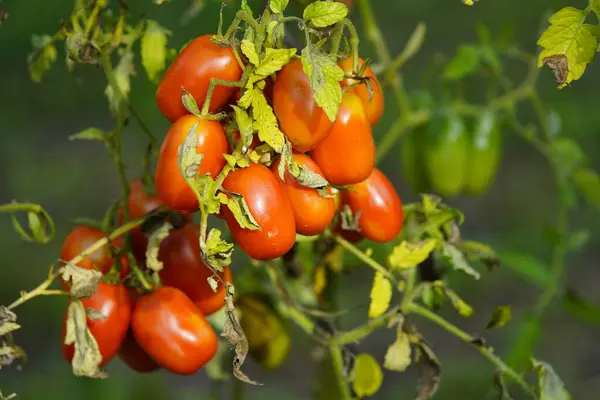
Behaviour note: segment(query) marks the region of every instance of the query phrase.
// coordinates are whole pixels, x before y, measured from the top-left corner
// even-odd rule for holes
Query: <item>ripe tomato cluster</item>
[[[180,173],[180,149],[192,127],[196,127],[196,154],[203,156],[195,174],[216,179],[228,163],[225,155],[233,153],[241,135],[234,124],[233,130],[227,130],[227,122],[190,113],[182,102],[182,88],[200,104],[204,102],[211,78],[237,82],[242,77],[243,67],[236,59],[233,48],[212,41],[209,34],[189,42],[165,73],[156,93],[156,102],[162,114],[172,123],[161,145],[154,176],[155,195],[147,190],[140,180],[131,181],[127,205],[130,218],[139,218],[162,206],[181,216],[181,220],[160,243],[158,258],[163,264],[158,281],[153,281],[152,290],[137,291],[123,283],[130,274],[129,260],[133,260],[144,271],[148,239],[139,227],[129,231],[131,248],[124,249],[122,239],[86,257],[77,264],[80,268],[97,270],[106,275],[96,293],[82,301],[85,307],[96,310],[102,318],[87,317],[87,325],[98,344],[104,366],[117,355],[137,372],[148,372],[162,368],[178,374],[193,374],[214,357],[218,346],[217,335],[205,317],[225,306],[226,288],[221,283],[214,292],[207,281],[214,273],[202,262],[199,246],[201,228],[190,218],[200,207],[197,196]],[[328,184],[324,189],[305,186],[287,166],[280,175],[281,157],[272,152],[270,157],[248,158],[247,166],[229,168],[219,189],[227,196],[242,195],[247,209],[260,229],[249,229],[242,227],[229,207],[222,206],[217,216],[224,220],[239,248],[255,260],[266,260],[281,257],[293,247],[297,234],[308,236],[319,235],[328,229],[353,242],[367,239],[377,242],[386,242],[396,238],[403,224],[402,202],[390,181],[375,165],[375,146],[371,127],[378,122],[383,112],[383,96],[373,72],[359,60],[364,77],[354,75],[352,60],[342,60],[339,65],[349,78],[339,83],[344,90],[337,118],[332,122],[315,101],[309,81],[298,58],[294,58],[277,73],[267,78],[264,92],[281,129],[293,151],[286,163],[292,163],[301,171],[324,179]],[[76,226],[65,240],[61,258],[69,261],[92,243],[106,236],[104,232],[87,226]],[[214,89],[208,109],[212,112],[230,112],[243,94],[239,88],[217,85]],[[63,355],[69,363],[74,357],[73,345],[63,345]],[[255,135],[245,155],[265,144]],[[223,283],[233,280],[228,266],[220,276]],[[118,223],[125,223],[123,208],[118,211]],[[353,217],[354,224],[345,223],[342,214]],[[362,80],[370,80],[372,91]],[[131,252],[131,259],[124,256],[125,251]]]

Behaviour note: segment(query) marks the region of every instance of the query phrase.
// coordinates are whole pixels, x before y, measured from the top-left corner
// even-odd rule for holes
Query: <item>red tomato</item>
[[[152,372],[160,368],[154,361],[140,346],[135,339],[130,329],[120,348],[118,355],[130,368],[140,373],[147,373]]]
[[[364,108],[358,95],[350,92],[344,92],[339,112],[331,132],[328,137],[311,151],[311,157],[321,169],[325,178],[333,185],[342,186],[361,182],[368,178],[374,167],[375,159],[375,146],[370,125],[366,117]]]
[[[158,257],[164,266],[160,273],[161,282],[166,286],[174,287],[184,292],[198,307],[204,315],[209,315],[219,310],[225,303],[226,288],[220,283],[215,294],[206,279],[213,275],[212,271],[203,263],[200,257],[199,241],[200,237],[200,228],[191,222],[178,229],[172,230],[167,238],[162,241]],[[224,273],[220,274],[221,278],[227,283],[231,283],[231,272],[229,267],[224,267]]]
[[[132,320],[132,328],[135,339],[144,350],[157,364],[174,373],[184,375],[193,374],[212,359],[216,353],[218,345],[218,338],[212,327],[198,308],[183,292],[175,288],[164,286],[155,291],[138,298],[135,303]]]
[[[360,233],[366,238],[375,242],[383,243],[394,239],[401,229],[404,221],[403,206],[398,194],[389,180],[379,169],[375,168],[369,178],[363,182],[352,185],[347,190],[342,193],[342,202],[350,206],[354,215],[361,210],[359,222]]]
[[[73,228],[66,238],[62,246],[60,257],[61,260],[67,261],[71,260],[96,242],[106,237],[105,233],[97,229],[83,225],[78,225]],[[105,246],[97,250],[76,264],[80,268],[97,270],[103,274],[107,274],[111,269],[115,262],[109,246]],[[119,276],[120,279],[125,279],[129,271],[129,264],[126,256],[121,257],[121,270]],[[122,249],[124,240],[122,238],[114,239],[111,245],[115,248],[115,251]],[[68,291],[70,283],[64,281],[61,276],[60,281],[63,288]]]
[[[204,35],[193,40],[182,50],[166,71],[158,87],[156,94],[156,102],[161,112],[169,121],[174,122],[184,115],[188,113],[181,100],[183,86],[195,99],[199,108],[203,106],[211,78],[229,81],[239,81],[243,72],[235,57],[233,49],[229,46],[224,47],[211,41],[212,35]],[[236,88],[216,85],[211,98],[210,112],[218,111],[222,106],[226,104]]]
[[[384,102],[383,93],[380,85],[376,77],[371,68],[367,66],[363,76],[371,78],[372,97],[369,100],[369,94],[367,86],[364,83],[353,87],[349,90],[360,96],[360,98],[363,104],[369,121],[372,126],[376,124],[380,119],[384,111]],[[348,75],[352,74],[353,66],[353,59],[347,59],[340,62],[339,65],[344,71]],[[355,82],[355,79],[347,78],[341,81],[341,86],[343,87],[348,86]],[[361,68],[364,62],[363,58],[359,58],[359,69]]]
[[[104,315],[104,319],[93,320],[88,318],[87,324],[91,333],[97,341],[102,358],[101,367],[107,364],[118,352],[127,333],[131,319],[132,311],[132,300],[125,286],[121,284],[115,285],[100,282],[96,293],[92,296],[81,300],[85,308],[92,308]],[[62,338],[62,353],[65,360],[70,363],[73,358],[75,349],[73,344],[68,345],[64,344],[66,332],[68,309],[64,316]]]
[[[279,159],[271,165],[271,169],[276,177],[290,202],[294,215],[297,233],[308,236],[316,235],[324,231],[329,225],[335,216],[336,208],[336,203],[334,198],[326,198],[320,195],[316,189],[306,187],[299,184],[287,169],[284,177],[285,181],[281,180],[277,170],[281,161]],[[308,170],[317,174],[322,175],[321,170],[311,158],[301,153],[293,153],[292,160],[303,166]]]
[[[301,152],[309,151],[326,138],[332,129],[333,123],[313,99],[313,91],[310,86],[308,78],[303,70],[301,62],[299,59],[290,62],[278,73],[273,92],[273,103],[274,111],[279,121],[280,127],[291,143],[294,150]]]
[[[229,151],[229,144],[223,128],[218,121],[205,120],[193,115],[189,114],[177,120],[170,128],[161,146],[155,173],[155,185],[158,195],[167,207],[184,214],[198,211],[198,202],[194,193],[181,175],[178,164],[178,155],[179,147],[184,141],[191,128],[197,123],[197,141],[196,154],[204,154],[197,173],[202,175],[207,174],[214,178],[221,170],[226,163],[223,155]]]
[[[228,207],[223,209],[224,217],[235,241],[246,254],[252,258],[259,260],[265,260],[280,257],[291,249],[295,241],[295,223],[292,208],[273,173],[265,166],[258,164],[253,164],[248,167],[231,172],[224,181],[223,186],[225,190],[243,195],[250,211],[261,230],[242,229]]]

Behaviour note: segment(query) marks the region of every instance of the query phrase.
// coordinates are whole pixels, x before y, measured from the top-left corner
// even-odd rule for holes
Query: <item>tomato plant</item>
[[[181,101],[182,88],[191,94],[199,103],[203,103],[208,90],[211,79],[220,79],[228,81],[236,81],[241,78],[242,70],[235,58],[233,48],[213,42],[212,35],[204,35],[194,39],[181,51],[165,73],[156,92],[156,102],[161,113],[171,122],[175,122],[188,112]],[[236,88],[223,86],[216,86],[212,94],[209,110],[213,112],[220,109],[228,100]]]
[[[213,329],[199,309],[184,293],[177,289],[165,286],[136,299],[131,320],[133,335],[144,351],[161,366],[175,373],[185,375],[194,373],[212,359],[216,352],[218,345],[217,337]]]

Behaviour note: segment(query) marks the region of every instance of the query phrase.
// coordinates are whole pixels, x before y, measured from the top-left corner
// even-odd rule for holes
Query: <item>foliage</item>
[[[444,96],[433,96],[435,88],[424,88],[423,93],[406,93],[401,67],[416,56],[426,36],[426,24],[418,23],[400,55],[393,59],[375,20],[370,0],[356,0],[357,14],[378,55],[371,67],[379,79],[368,79],[359,64],[358,34],[349,16],[348,2],[317,1],[305,2],[302,17],[287,14],[288,0],[270,0],[258,14],[244,0],[228,28],[223,33],[223,15],[212,41],[222,47],[231,46],[243,72],[238,82],[212,78],[201,101],[183,87],[181,101],[188,113],[206,121],[217,121],[228,133],[232,149],[218,175],[197,173],[206,157],[195,152],[199,122],[192,126],[178,149],[177,170],[198,201],[199,236],[198,249],[202,263],[210,270],[206,283],[215,294],[222,290],[224,306],[209,321],[234,350],[232,375],[248,384],[260,384],[241,371],[247,355],[256,359],[266,368],[278,368],[291,345],[285,321],[290,320],[328,351],[340,397],[346,399],[376,395],[384,381],[383,369],[402,373],[412,366],[417,370],[416,393],[421,400],[434,396],[442,375],[442,364],[412,317],[427,319],[474,348],[497,368],[495,382],[505,397],[514,383],[533,398],[571,398],[553,367],[532,357],[544,312],[554,298],[563,297],[565,306],[576,316],[596,307],[572,292],[562,293],[567,254],[581,250],[590,237],[588,231],[572,231],[569,216],[582,201],[597,209],[600,204],[600,177],[590,166],[582,147],[550,125],[555,115],[547,112],[535,88],[540,67],[549,66],[560,88],[579,80],[598,49],[599,26],[584,23],[592,11],[600,16],[600,4],[594,0],[583,10],[567,7],[555,13],[537,44],[543,49],[537,57],[497,38],[480,25],[476,42],[461,45],[450,59],[437,66]],[[270,165],[275,158],[281,159],[277,173],[282,180],[288,171],[303,188],[317,189],[322,198],[353,188],[331,186],[324,177],[291,160],[293,144],[283,130],[265,89],[270,79],[298,57],[311,89],[311,99],[334,124],[345,92],[365,87],[371,100],[374,85],[389,85],[394,98],[385,101],[399,117],[377,145],[377,162],[386,157],[398,141],[423,135],[426,152],[404,169],[414,183],[423,178],[420,202],[403,205],[403,230],[392,240],[384,263],[340,232],[358,233],[362,215],[342,207],[337,214],[341,229],[333,224],[319,235],[308,237],[297,235],[293,249],[272,260],[249,260],[250,265],[230,282],[222,277],[236,249],[227,232],[208,227],[209,215],[220,215],[225,208],[242,230],[259,232],[263,229],[245,195],[224,189],[229,174],[254,164]],[[89,64],[100,66],[107,81],[105,95],[116,124],[109,132],[92,126],[70,136],[70,140],[91,140],[103,143],[117,167],[122,194],[97,224],[107,234],[72,259],[53,262],[46,280],[6,307],[0,307],[0,366],[24,359],[25,351],[15,344],[12,336],[20,327],[13,309],[39,295],[68,295],[72,300],[67,312],[65,345],[74,344],[73,374],[104,379],[101,349],[87,321],[105,319],[97,310],[84,308],[82,300],[95,295],[100,279],[114,283],[124,263],[116,261],[107,276],[79,264],[96,251],[110,246],[114,260],[124,255],[131,268],[126,284],[142,295],[161,285],[160,249],[179,219],[187,217],[162,206],[134,218],[129,201],[132,189],[126,177],[121,142],[127,121],[133,118],[147,136],[150,150],[144,159],[146,186],[152,186],[152,161],[158,156],[158,141],[129,102],[132,78],[140,61],[148,80],[159,85],[170,62],[181,52],[168,46],[173,27],[164,27],[159,21],[133,18],[125,2],[76,0],[70,20],[54,35],[35,35],[28,62],[31,79],[38,83],[58,59],[59,43],[64,42],[68,70]],[[464,193],[478,197],[492,182],[500,157],[500,141],[489,139],[493,135],[514,133],[547,158],[557,185],[557,218],[551,233],[552,258],[546,262],[523,254],[497,253],[487,245],[460,237],[464,213],[447,205],[443,199]],[[437,314],[444,303],[450,305],[461,317],[469,317],[476,311],[450,285],[448,276],[461,273],[475,280],[487,278],[482,266],[492,271],[502,263],[543,291],[525,321],[505,363],[482,336],[465,332]],[[343,266],[343,252],[350,253],[374,271],[365,324],[344,332],[338,328],[333,312],[325,307]],[[16,202],[0,206],[0,212],[11,213],[15,230],[24,240],[46,243],[54,236],[54,222],[40,205]],[[382,361],[366,353],[356,353],[351,346],[386,326],[396,331]],[[473,104],[460,95],[460,84],[483,76],[490,89],[483,104]],[[241,96],[227,109],[208,112],[217,86],[239,90]],[[213,379],[229,379],[229,372],[223,366],[232,352],[222,351],[222,342],[206,370]],[[504,74],[506,60],[521,60],[528,68],[528,75],[516,86]],[[511,306],[499,305],[483,330],[499,329],[511,321]],[[296,25],[305,36],[304,48],[285,48],[283,40],[289,25]],[[135,259],[132,243],[136,228],[149,240],[143,260]],[[521,102],[531,104],[538,114],[536,123],[524,123],[516,117]],[[354,60],[354,71],[348,76],[337,63],[348,56]],[[299,285],[290,272],[300,265],[309,272]],[[71,283],[63,290],[49,289],[58,277]],[[113,240],[126,237],[123,252],[114,253]],[[25,211],[30,233],[19,223],[15,214]],[[528,380],[527,372],[537,373],[539,383],[535,389]],[[346,88],[339,83],[348,78],[355,82]],[[470,171],[487,169],[476,177]],[[441,161],[441,154],[453,156]],[[237,143],[231,132],[238,131]]]

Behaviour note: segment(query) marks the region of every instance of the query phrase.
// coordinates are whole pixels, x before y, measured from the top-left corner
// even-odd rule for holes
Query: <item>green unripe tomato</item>
[[[460,117],[455,112],[448,110],[440,110],[433,116],[425,135],[426,140],[425,155],[425,161],[428,179],[433,189],[443,197],[453,197],[459,194],[463,188],[467,177],[468,138],[465,132],[465,126]]]
[[[500,126],[494,111],[488,109],[483,112],[476,121],[475,128],[470,136],[468,163],[468,176],[464,190],[466,194],[473,196],[478,196],[486,192],[493,181],[501,158],[501,146],[502,144]]]

